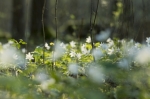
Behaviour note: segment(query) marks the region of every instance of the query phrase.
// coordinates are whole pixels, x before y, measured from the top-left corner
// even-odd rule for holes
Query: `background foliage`
[[[150,99],[149,90],[150,84],[149,75],[150,51],[149,44],[150,46],[149,29],[149,0],[98,0],[91,1],[75,0],[76,1],[64,0],[58,1],[57,10],[57,16],[56,15],[56,0],[46,0],[45,10],[43,5],[45,0],[38,1],[36,0],[28,1],[30,0],[16,0],[4,1],[0,0],[0,34],[2,43],[0,45],[0,98],[5,99],[60,99],[138,99]],[[92,31],[90,32],[92,23],[95,23]],[[55,20],[56,16],[58,21],[56,29],[56,22]],[[58,38],[56,38],[56,31],[58,31]],[[95,15],[97,20],[93,22]],[[44,29],[45,38],[44,39],[43,30]],[[43,21],[45,25],[41,25]],[[7,7],[9,9],[3,9]],[[45,12],[43,14],[43,8]]]

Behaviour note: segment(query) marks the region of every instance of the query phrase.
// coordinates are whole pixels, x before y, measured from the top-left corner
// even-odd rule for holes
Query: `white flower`
[[[86,45],[84,43],[81,47],[81,51],[86,48]]]
[[[87,50],[85,47],[83,50],[82,48],[82,53],[85,54],[89,54],[90,52],[90,50]]]
[[[70,46],[74,48],[75,46],[76,48],[76,42],[72,41],[70,42]]]
[[[71,51],[69,55],[72,57],[75,57],[76,55],[75,51]]]
[[[26,59],[30,61],[30,60],[34,59],[32,54],[29,52],[30,53],[26,54]]]
[[[86,42],[89,43],[91,43],[91,38],[90,35],[87,39],[86,37]]]
[[[124,39],[120,41],[123,46],[126,42]]]
[[[83,54],[87,54],[91,52],[90,51],[89,49],[88,51],[86,47],[84,43],[81,47],[81,50]]]
[[[146,40],[147,44],[150,44],[150,37],[147,37]]]
[[[61,44],[60,42],[60,46],[65,49],[66,49],[66,47],[67,45],[62,42]]]
[[[115,42],[111,41],[108,43],[108,47],[111,47],[115,44],[113,43]]]
[[[108,38],[107,40],[108,44],[108,47],[112,47],[114,44],[113,40],[110,39],[112,38]]]
[[[81,55],[82,54],[78,53],[76,55],[78,59],[81,59]]]
[[[110,50],[109,48],[107,54],[112,55],[114,51],[114,48],[110,48]]]
[[[111,42],[112,41],[110,37],[109,39],[108,37],[107,42]]]
[[[49,47],[48,43],[45,43],[45,47],[48,51],[50,49],[50,45]]]

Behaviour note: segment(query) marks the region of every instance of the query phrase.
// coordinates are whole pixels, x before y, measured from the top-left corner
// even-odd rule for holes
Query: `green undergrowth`
[[[148,37],[145,44],[138,43],[132,40],[126,41],[128,40],[110,39],[110,38],[105,41],[101,42],[95,42],[92,48],[91,42],[91,38],[89,37],[83,42],[78,42],[72,41],[66,44],[60,41],[50,42],[45,42],[45,45],[41,46],[37,46],[33,51],[27,53],[26,49],[20,46],[27,44],[23,40],[17,41],[13,39],[9,40],[7,44],[0,44],[0,99],[150,99],[149,89],[150,85],[150,75],[149,71],[150,67],[150,48],[149,46],[150,40]]]

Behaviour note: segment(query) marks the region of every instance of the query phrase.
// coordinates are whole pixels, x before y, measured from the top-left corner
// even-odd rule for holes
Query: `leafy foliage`
[[[72,41],[67,44],[59,41],[52,43],[46,43],[45,46],[37,46],[34,51],[27,53],[23,51],[21,53],[21,45],[26,43],[22,40],[18,41],[14,40],[10,40],[7,44],[0,44],[0,55],[4,56],[5,50],[10,56],[8,57],[0,57],[0,91],[1,93],[0,98],[7,99],[50,99],[48,98],[55,99],[150,99],[149,90],[150,85],[149,68],[150,58],[149,38],[146,39],[147,44],[143,44],[137,43],[132,40],[128,41],[115,39],[113,40],[109,38],[106,42],[100,42],[94,43],[94,47],[93,50],[89,39],[86,43],[81,42],[76,42]],[[44,54],[43,53],[43,48],[45,49]],[[10,49],[10,51],[6,51],[6,49]],[[15,55],[15,58],[10,55]],[[6,58],[5,60],[2,58]]]

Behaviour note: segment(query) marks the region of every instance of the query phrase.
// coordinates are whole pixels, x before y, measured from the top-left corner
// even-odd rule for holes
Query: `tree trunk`
[[[16,40],[20,39],[24,39],[25,26],[24,11],[24,1],[22,0],[13,0],[12,9],[13,9],[12,12],[12,38],[16,39]]]
[[[40,43],[43,39],[43,33],[42,28],[43,30],[42,21],[42,15],[43,13],[42,13],[44,2],[45,0],[32,0],[31,9],[31,22],[30,26],[31,24],[30,29],[30,39],[34,40],[34,42],[40,41]],[[46,5],[44,12],[44,26],[46,36],[48,34],[49,34],[48,28],[49,26],[49,22],[48,18],[49,20],[48,8],[49,4],[49,0],[46,0]]]

